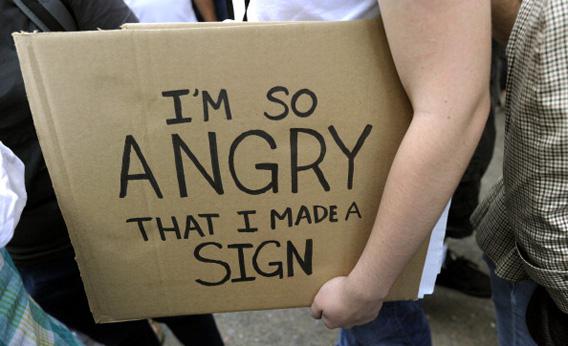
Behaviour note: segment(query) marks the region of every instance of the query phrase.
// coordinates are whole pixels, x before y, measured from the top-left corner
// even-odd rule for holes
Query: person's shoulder
[[[123,0],[64,0],[73,13],[79,30],[114,29],[118,29],[122,24],[127,23],[138,22],[137,18]]]

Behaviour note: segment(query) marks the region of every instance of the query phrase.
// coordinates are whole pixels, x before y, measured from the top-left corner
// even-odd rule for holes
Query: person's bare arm
[[[345,327],[365,323],[376,317],[390,288],[409,260],[429,234],[460,179],[478,142],[489,112],[489,78],[491,29],[489,0],[379,0],[389,45],[400,77],[414,110],[413,119],[397,153],[389,174],[371,235],[357,264],[348,276],[335,278],[324,284],[314,299],[311,313],[316,318],[321,317],[328,328]]]
[[[518,12],[521,5],[521,0],[491,0],[492,16],[493,38],[503,45],[506,45]]]
[[[210,21],[217,21],[217,19],[215,7],[213,0],[193,0],[197,8],[203,19],[204,20],[209,22]]]

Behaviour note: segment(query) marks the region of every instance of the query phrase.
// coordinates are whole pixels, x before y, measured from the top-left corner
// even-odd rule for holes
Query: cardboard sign
[[[93,314],[98,322],[198,313],[307,306],[325,280],[348,273],[360,255],[374,221],[383,186],[393,158],[410,121],[411,108],[398,79],[380,23],[376,21],[207,26],[188,28],[144,28],[91,32],[14,34],[36,128],[63,215],[67,224]],[[394,286],[390,299],[415,299],[427,246],[426,242]]]

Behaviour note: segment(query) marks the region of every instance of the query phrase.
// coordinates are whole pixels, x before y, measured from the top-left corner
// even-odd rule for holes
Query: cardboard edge
[[[223,22],[183,22],[149,23],[124,23],[120,28],[124,30],[155,29],[176,29],[219,28],[248,27],[254,27],[261,26],[263,27],[302,24],[311,23],[323,23],[320,21],[284,21],[262,22],[251,22],[229,21],[225,21]]]
[[[317,25],[320,26],[334,26],[340,23],[343,25],[375,25],[380,22],[382,28],[382,19],[379,17],[374,19],[367,19],[340,21],[282,21],[260,22],[244,22],[236,21],[214,22],[208,22],[154,23],[126,23],[120,26],[121,30],[146,30],[195,29],[220,29],[268,27]]]
[[[198,311],[191,314],[219,314],[223,313],[248,312],[262,311],[277,310],[281,310],[301,308],[310,308],[311,303],[307,304],[294,304],[277,307],[258,308],[254,308],[245,310],[239,309],[235,309],[217,310],[214,312],[208,310]],[[96,323],[109,324],[113,323],[117,323],[140,320],[140,318],[119,318],[113,317],[109,315],[99,315],[94,318]],[[158,315],[151,318],[174,317],[170,315]]]
[[[426,258],[429,246],[431,236],[431,232],[430,234],[424,241],[420,246],[419,250],[414,254],[413,259],[415,259],[420,255],[420,262],[422,265],[418,274],[417,279],[415,283],[414,292],[412,297],[408,296],[400,295],[400,296],[388,294],[385,301],[392,301],[411,300],[415,301],[419,299],[418,294],[419,296],[420,286],[422,281],[422,277],[424,272],[424,267],[426,264]]]
[[[324,28],[327,26],[333,26],[337,24],[355,26],[370,26],[375,27],[378,23],[383,33],[381,17],[374,19],[344,21],[301,21],[279,22],[224,22],[202,23],[127,23],[122,25],[121,29],[101,30],[91,30],[68,32],[16,32],[12,34],[13,38],[30,36],[33,37],[42,37],[43,40],[46,37],[69,36],[83,36],[118,33],[122,33],[136,31],[142,31],[177,30],[182,31],[193,30],[206,31],[229,30],[256,30],[263,27],[271,27],[275,28],[279,27],[292,26],[302,27],[308,25],[312,26],[316,25]]]
[[[44,157],[46,164],[55,169],[56,171],[51,170],[50,175],[54,190],[58,190],[59,186],[65,185],[65,181],[68,181],[64,160],[62,159],[59,142],[58,142],[54,125],[51,119],[51,109],[45,93],[41,70],[35,57],[34,40],[42,33],[13,33],[12,36],[14,40],[25,86],[26,93],[30,108],[35,117],[41,118],[45,126],[41,124],[33,118],[32,119],[42,151],[48,151],[55,152],[56,162],[52,162],[51,158]],[[99,314],[100,308],[99,300],[95,290],[93,289],[89,278],[81,274],[81,279],[84,283],[85,289],[93,299],[89,301],[89,306],[93,315]],[[76,255],[76,261],[80,269],[85,260],[85,252],[81,245],[82,243],[77,237],[76,232],[68,232],[72,245],[81,248]],[[69,218],[65,218],[68,229],[77,227],[71,223]],[[61,208],[62,215],[68,211]],[[44,131],[49,136],[43,136]],[[80,274],[84,272],[84,270],[80,270]],[[81,258],[78,262],[77,258]]]

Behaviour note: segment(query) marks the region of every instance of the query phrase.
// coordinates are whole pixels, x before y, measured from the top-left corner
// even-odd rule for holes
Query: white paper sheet
[[[421,280],[419,289],[418,298],[421,299],[426,295],[433,293],[437,276],[440,272],[445,257],[446,249],[444,242],[449,209],[451,202],[449,202],[435,226],[432,232],[426,257]]]

